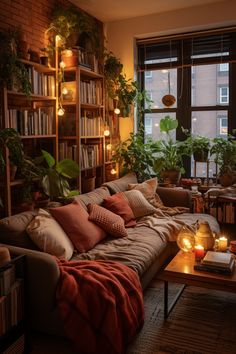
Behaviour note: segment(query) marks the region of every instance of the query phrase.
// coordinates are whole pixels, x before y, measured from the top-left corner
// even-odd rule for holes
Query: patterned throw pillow
[[[129,184],[128,186],[128,190],[139,190],[144,196],[148,201],[151,204],[155,207],[159,207],[163,206],[163,202],[162,202],[160,197],[159,196],[156,192],[157,186],[158,186],[158,182],[157,177],[154,177],[154,178],[147,180],[142,183],[136,184]]]
[[[125,227],[132,227],[136,225],[135,217],[131,208],[130,207],[128,202],[122,192],[113,195],[104,199],[102,206],[114,213],[118,215],[124,219],[125,223]]]
[[[131,190],[129,191],[123,192],[124,195],[127,199],[132,210],[134,214],[135,218],[139,218],[144,216],[151,215],[155,213],[157,209],[147,201],[143,194],[138,190]]]
[[[95,224],[88,219],[89,215],[88,213],[78,201],[74,201],[73,203],[56,208],[48,209],[53,216],[58,222],[64,230],[74,245],[76,249],[80,252],[85,252],[91,249],[99,242],[106,237],[105,231]]]
[[[96,204],[89,204],[88,206],[89,216],[89,220],[94,222],[95,223],[109,234],[114,237],[119,238],[127,236],[127,232],[124,225],[124,220],[118,215],[117,215],[110,211]]]

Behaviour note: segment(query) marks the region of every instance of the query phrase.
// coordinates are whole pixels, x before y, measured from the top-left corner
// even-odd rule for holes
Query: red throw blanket
[[[57,298],[59,310],[64,324],[65,331],[69,338],[73,340],[79,353],[88,354],[119,354],[124,353],[127,345],[134,337],[138,330],[142,327],[144,319],[144,311],[142,290],[139,279],[136,273],[126,266],[116,262],[108,261],[85,261],[72,262],[58,261],[61,273],[61,277],[57,291]]]

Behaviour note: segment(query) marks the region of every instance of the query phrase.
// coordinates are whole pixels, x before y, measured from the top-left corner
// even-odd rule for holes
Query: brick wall
[[[66,0],[0,0],[0,30],[4,30],[10,27],[14,27],[20,26],[26,38],[25,39],[29,45],[29,48],[35,51],[39,52],[39,49],[44,47],[47,45],[47,41],[45,31],[48,27],[51,20],[53,9],[57,6],[61,4],[68,6],[72,4]]]

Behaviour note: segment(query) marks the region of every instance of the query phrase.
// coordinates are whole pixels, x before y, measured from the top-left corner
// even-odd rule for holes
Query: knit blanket
[[[71,262],[58,260],[61,275],[57,290],[57,301],[59,310],[67,336],[73,341],[79,353],[88,354],[95,354],[99,353],[108,354],[124,354],[127,346],[131,342],[138,330],[142,327],[144,320],[144,311],[142,290],[138,276],[133,270],[126,266],[116,262],[110,261],[77,261]]]

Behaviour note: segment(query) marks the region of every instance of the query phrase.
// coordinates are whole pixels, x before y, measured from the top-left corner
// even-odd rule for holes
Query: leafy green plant
[[[223,138],[219,137],[213,139],[213,144],[210,150],[210,155],[212,156],[213,154],[215,162],[218,164],[220,174],[222,174],[225,172],[229,172],[236,171],[236,142],[234,137],[230,135],[228,135],[228,139]]]
[[[166,134],[167,139],[161,139],[153,142],[152,147],[155,153],[155,158],[153,168],[159,177],[162,177],[163,171],[171,170],[175,170],[181,172],[179,173],[184,173],[183,162],[183,156],[188,154],[185,150],[183,142],[178,141],[173,139],[170,133],[177,129],[178,125],[178,120],[174,119],[173,120],[170,116],[166,116],[160,120],[160,131]]]
[[[150,143],[144,144],[143,137],[144,132],[142,127],[140,127],[137,133],[131,133],[130,138],[123,142],[117,145],[113,158],[113,160],[121,165],[123,174],[130,172],[135,172],[139,181],[143,181],[146,179],[151,178],[152,174],[153,159],[153,155]]]
[[[198,161],[205,161],[207,160],[211,145],[210,142],[211,142],[210,138],[204,136],[196,135],[191,134],[188,130],[182,128],[183,132],[187,135],[187,139],[184,141],[184,145],[188,154],[191,155],[193,154],[194,159]]]
[[[14,30],[9,30],[5,32],[0,32],[0,85],[6,87],[11,90],[15,87],[20,91],[22,91],[29,98],[31,94],[31,85],[28,73],[24,65],[21,60],[17,56],[17,43],[19,35],[18,31],[13,29]]]
[[[4,157],[4,151],[7,146],[9,153],[9,157],[10,163],[19,166],[22,164],[24,156],[22,142],[21,143],[21,138],[19,134],[15,129],[11,128],[7,128],[0,130],[0,168],[1,172],[4,172],[6,163]]]
[[[54,158],[48,151],[42,150],[42,156],[36,159],[36,163],[41,166],[42,187],[45,194],[50,197],[51,200],[67,198],[79,194],[78,190],[70,190],[69,180],[78,177],[79,173],[79,167],[77,163],[72,160],[68,159],[64,159],[57,163]],[[42,163],[46,163],[46,167],[44,164]]]

